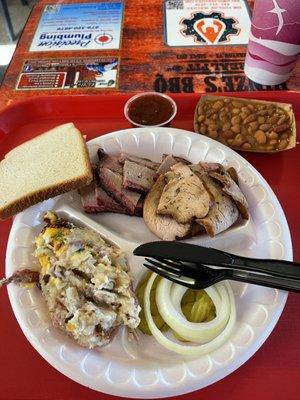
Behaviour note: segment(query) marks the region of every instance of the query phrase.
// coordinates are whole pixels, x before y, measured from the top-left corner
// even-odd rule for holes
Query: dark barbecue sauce
[[[153,126],[162,124],[168,121],[172,116],[174,112],[174,108],[172,104],[168,99],[161,96],[153,94],[141,96],[133,100],[130,104],[128,110],[128,115],[131,120],[136,123],[140,125]]]

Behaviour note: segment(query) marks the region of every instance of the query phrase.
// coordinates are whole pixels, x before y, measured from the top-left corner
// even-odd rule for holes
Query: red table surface
[[[299,316],[300,296],[296,294],[290,294],[284,312],[271,335],[255,355],[245,364],[226,378],[202,390],[180,396],[180,399],[200,399],[263,400],[274,399],[295,400],[300,398],[300,347],[298,341],[300,334],[300,320]],[[14,146],[54,126],[72,120],[89,139],[108,132],[129,127],[123,115],[123,106],[129,95],[106,95],[104,96],[71,96],[66,99],[54,96],[34,98],[6,109],[0,113],[0,160]],[[70,380],[50,366],[34,349],[25,338],[15,319],[10,306],[6,290],[2,289],[0,293],[0,400],[22,399],[77,400],[111,399],[115,397],[93,391]],[[300,225],[300,215],[298,206],[300,191],[299,187],[300,149],[298,144],[295,149],[273,155],[245,153],[241,154],[263,175],[275,192],[285,212],[291,231],[295,260],[300,260],[300,235],[298,229]],[[192,130],[193,112],[199,95],[174,96],[178,106],[178,115],[172,126]],[[288,92],[239,94],[244,97],[254,97],[267,100],[279,100],[293,104],[299,131],[300,123],[300,94]],[[11,220],[0,222],[0,247],[1,275],[4,275],[5,251]]]

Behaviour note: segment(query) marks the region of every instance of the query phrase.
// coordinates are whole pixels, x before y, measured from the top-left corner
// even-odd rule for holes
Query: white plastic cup
[[[263,85],[276,85],[285,82],[289,77],[296,63],[300,50],[300,0],[255,0],[251,28],[244,69],[245,74],[253,81]]]

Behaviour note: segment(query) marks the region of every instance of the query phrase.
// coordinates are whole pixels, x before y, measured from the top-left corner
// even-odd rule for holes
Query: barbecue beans
[[[195,118],[195,127],[196,131],[211,138],[216,139],[224,144],[234,148],[249,151],[270,151],[283,150],[288,147],[292,136],[292,119],[286,110],[275,103],[267,103],[263,104],[255,101],[239,100],[235,100],[231,98],[214,97],[208,96],[208,98],[200,102],[197,109],[197,114]]]

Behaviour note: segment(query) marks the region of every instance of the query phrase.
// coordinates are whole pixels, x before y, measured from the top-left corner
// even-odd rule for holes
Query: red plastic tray
[[[225,379],[200,391],[181,396],[180,399],[214,399],[249,400],[256,399],[293,400],[299,398],[300,386],[299,374],[300,366],[300,348],[298,341],[300,334],[300,322],[299,316],[300,296],[291,293],[283,314],[273,333],[260,350],[243,366]],[[13,105],[0,112],[0,160],[13,147],[57,125],[71,121],[87,136],[87,140],[109,132],[130,127],[123,115],[123,107],[129,95],[106,95],[58,97],[54,96],[33,98]],[[48,365],[30,345],[20,330],[9,305],[6,289],[0,290],[0,366],[0,399],[45,399],[49,400],[110,399],[115,397],[97,393],[70,380]],[[245,153],[242,154],[265,178],[273,189],[282,205],[290,227],[293,243],[295,260],[300,260],[300,214],[298,206],[300,194],[299,182],[300,160],[300,149],[298,144],[295,149],[273,155]],[[185,95],[173,96],[178,106],[178,114],[171,126],[193,131],[193,113],[200,95],[193,94]],[[229,95],[285,102],[293,104],[299,133],[300,127],[300,93],[286,92],[247,92]],[[5,251],[11,220],[0,222],[0,255],[1,275],[4,275]]]

